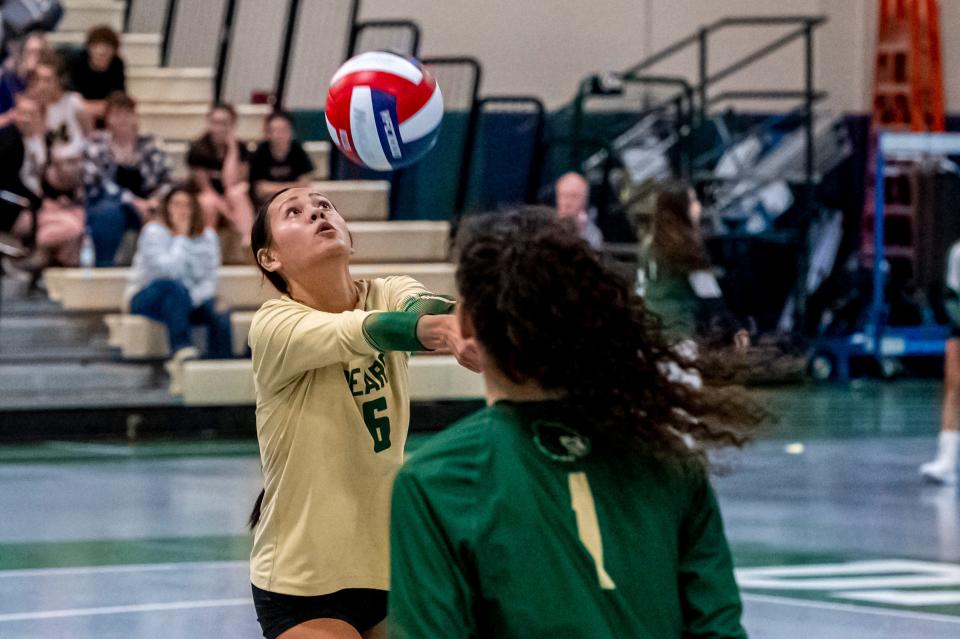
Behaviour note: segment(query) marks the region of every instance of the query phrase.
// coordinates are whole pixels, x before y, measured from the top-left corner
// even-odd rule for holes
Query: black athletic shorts
[[[387,591],[368,589],[345,589],[330,594],[318,596],[298,596],[274,593],[252,586],[253,597],[258,619],[266,639],[275,639],[284,632],[300,624],[313,619],[328,618],[341,620],[353,626],[358,632],[363,633],[376,625],[387,616]]]

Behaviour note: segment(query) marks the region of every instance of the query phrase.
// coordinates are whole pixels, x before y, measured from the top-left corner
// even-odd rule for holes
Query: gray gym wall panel
[[[168,0],[128,0],[131,4],[129,28],[129,32],[136,33],[161,33],[163,30],[163,24]]]
[[[365,28],[359,33],[354,49],[355,54],[373,51],[391,51],[403,55],[413,55],[417,53],[414,49],[417,43],[414,29],[400,25],[380,25]]]
[[[178,0],[174,21],[171,46],[169,52],[169,67],[196,67],[215,68],[218,45],[218,36],[227,0]]]
[[[350,30],[352,0],[302,0],[296,28],[286,90],[285,105],[288,109],[324,109],[328,84],[336,70],[345,59]]]
[[[230,51],[227,62],[223,99],[235,103],[250,103],[252,91],[272,93],[275,87],[287,16],[288,0],[238,0]]]

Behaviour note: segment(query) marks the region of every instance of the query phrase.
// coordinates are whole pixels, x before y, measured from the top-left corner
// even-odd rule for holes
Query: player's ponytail
[[[265,489],[262,489],[255,501],[253,508],[248,520],[248,525],[251,530],[255,529],[260,520],[262,504],[265,494]]]
[[[742,445],[765,413],[739,391],[724,384],[727,367],[680,355],[662,334],[660,319],[648,312],[629,280],[614,269],[583,241],[572,224],[558,218],[553,210],[533,207],[470,218],[462,225],[457,240],[458,259],[457,280],[463,309],[473,322],[478,340],[506,376],[518,383],[534,381],[548,391],[559,394],[572,421],[599,446],[609,451],[641,450],[676,459],[692,459],[705,462],[704,448],[711,445]],[[703,381],[698,388],[689,380]]]

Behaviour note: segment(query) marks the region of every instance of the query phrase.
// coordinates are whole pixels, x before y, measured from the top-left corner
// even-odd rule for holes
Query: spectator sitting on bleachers
[[[581,235],[595,250],[603,247],[603,234],[591,218],[591,213],[589,209],[589,184],[583,176],[575,172],[568,172],[560,177],[555,184],[556,206],[559,218],[574,219]]]
[[[67,69],[70,87],[82,96],[87,113],[94,119],[103,118],[107,99],[114,92],[126,93],[125,68],[124,61],[118,54],[120,43],[119,35],[107,25],[100,25],[92,28],[87,32],[85,48],[75,53],[68,61]]]
[[[250,162],[250,182],[253,188],[253,200],[257,208],[278,192],[288,188],[309,186],[309,179],[314,169],[313,163],[301,145],[293,136],[293,119],[287,112],[274,112],[266,118],[265,125],[266,139],[259,144]]]
[[[82,152],[85,145],[85,135],[89,128],[89,120],[84,111],[82,98],[77,93],[64,90],[60,75],[60,59],[55,53],[43,53],[36,68],[28,77],[27,92],[38,101],[45,112],[46,129],[48,146],[67,144]]]
[[[28,75],[36,69],[42,54],[51,52],[50,47],[44,35],[38,32],[33,32],[13,44],[10,55],[4,64],[3,69],[0,73],[0,126],[5,126],[11,123],[13,117],[11,112],[14,106],[16,95],[25,90]]]
[[[170,392],[174,395],[182,394],[181,384],[183,363],[198,356],[198,351],[192,346],[191,325],[207,326],[208,356],[212,358],[230,358],[232,344],[229,314],[217,311],[216,304],[220,250],[217,234],[214,229],[215,216],[203,212],[193,189],[177,185],[166,195],[155,218],[145,225],[140,236],[125,295],[131,312],[166,324],[172,356],[166,365],[170,378]]]
[[[47,149],[44,139],[45,129],[40,108],[37,101],[22,93],[16,96],[12,123],[0,129],[0,190],[15,196],[0,197],[0,232],[10,232],[23,208],[35,209],[40,205],[41,184],[44,168],[47,162]],[[22,202],[12,201],[21,198]]]
[[[16,265],[20,268],[38,274],[48,266],[75,267],[79,265],[80,248],[85,231],[85,218],[83,204],[83,188],[82,181],[83,159],[75,147],[68,145],[57,145],[50,149],[50,162],[45,172],[43,183],[43,199],[36,221],[35,251],[31,255]],[[21,240],[28,240],[33,224],[32,215],[28,212],[22,212],[13,231]]]
[[[140,135],[135,101],[124,93],[113,93],[106,99],[104,114],[107,130],[92,133],[86,150],[84,168],[88,223],[94,245],[97,266],[113,266],[126,232],[138,230],[151,213],[158,208],[164,190],[169,187],[170,173],[168,158],[150,135]]]
[[[217,104],[212,107],[207,117],[208,130],[205,134],[191,144],[186,159],[193,181],[200,191],[199,198],[206,215],[221,216],[230,223],[226,228],[219,229],[225,264],[248,263],[252,260],[250,253],[250,233],[253,217],[253,207],[249,196],[248,167],[250,154],[246,147],[236,139],[237,112],[230,104]]]

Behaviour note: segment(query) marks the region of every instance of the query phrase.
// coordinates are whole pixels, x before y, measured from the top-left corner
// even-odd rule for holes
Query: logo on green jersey
[[[573,462],[588,455],[591,450],[591,443],[589,439],[572,429],[562,424],[556,422],[536,421],[532,425],[534,443],[542,453],[553,461],[564,462]]]

